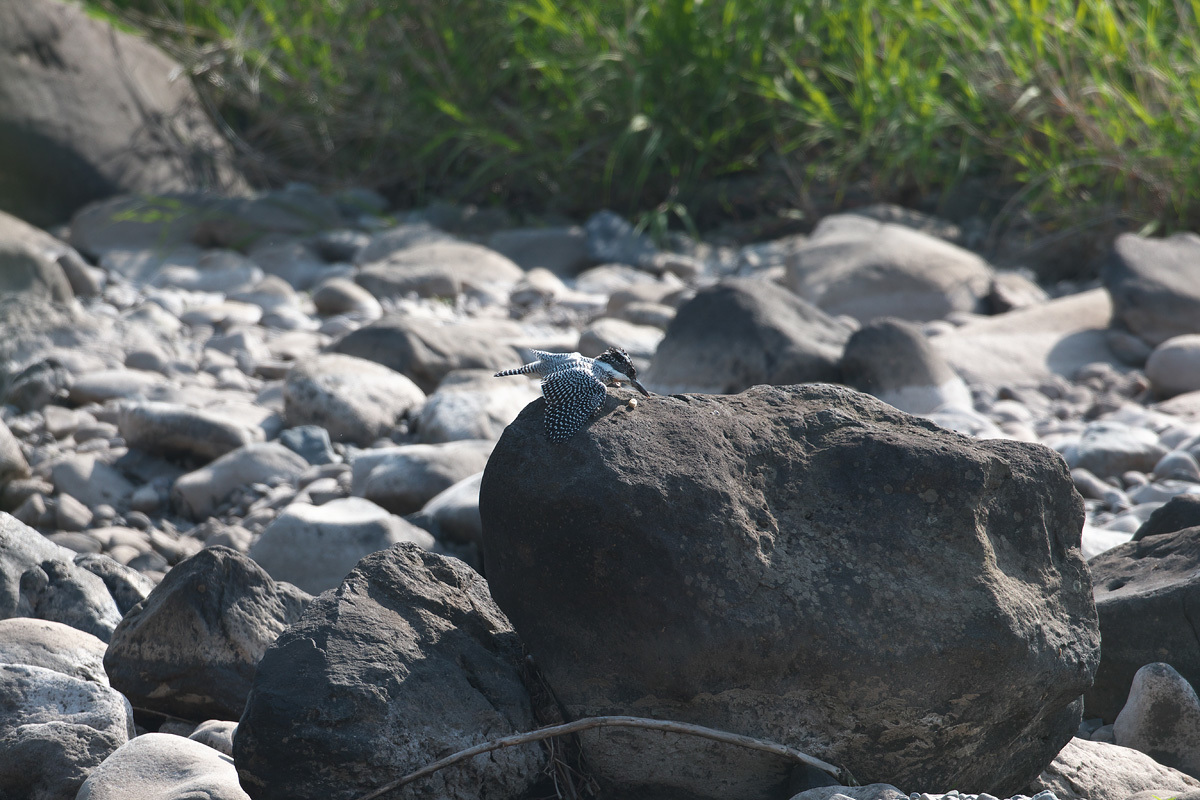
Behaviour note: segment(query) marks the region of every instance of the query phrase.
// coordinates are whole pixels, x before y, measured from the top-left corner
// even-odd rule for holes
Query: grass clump
[[[1198,223],[1200,168],[1200,0],[520,0],[88,0],[144,29],[182,60],[268,181],[300,177],[323,184],[354,183],[387,189],[403,203],[435,196],[584,214],[606,205],[626,213],[702,213],[709,216],[837,206],[845,196],[891,200],[955,196],[953,189],[973,181],[1049,228],[1106,222],[1173,229]],[[785,189],[766,198],[710,189],[762,175],[786,176]]]

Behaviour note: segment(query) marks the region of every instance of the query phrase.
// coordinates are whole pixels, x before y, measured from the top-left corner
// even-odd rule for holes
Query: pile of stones
[[[366,190],[327,196],[301,185],[252,196],[120,196],[87,206],[55,235],[0,216],[4,257],[0,397],[0,507],[4,513],[6,687],[24,706],[5,722],[1,773],[39,797],[119,795],[167,762],[235,797],[305,797],[301,787],[349,799],[449,752],[564,717],[642,712],[795,745],[890,788],[1111,797],[1200,789],[1189,732],[1200,711],[1189,682],[1200,678],[1187,618],[1192,543],[1200,537],[1200,361],[1189,355],[1200,301],[1174,279],[1183,268],[1200,277],[1200,240],[1118,239],[1100,285],[1041,287],[1025,273],[999,271],[957,244],[953,225],[888,206],[826,217],[811,234],[740,247],[649,238],[609,211],[576,226],[516,228],[505,213],[444,205],[397,214]],[[821,798],[822,777],[697,745],[594,734],[579,739],[580,756],[605,792]],[[491,374],[524,362],[532,349],[598,354],[610,345],[626,349],[652,395],[633,410],[617,388],[594,422],[562,445],[546,442],[537,383]],[[438,796],[524,796],[553,781],[554,762],[532,743],[430,778]],[[962,615],[1012,619],[1009,629],[946,639]],[[914,687],[881,678],[893,661],[926,662]],[[534,705],[526,647],[558,703]],[[1150,710],[1163,692],[1191,714],[1169,724]],[[740,686],[736,702],[686,700],[708,686]],[[806,688],[795,671],[805,658],[825,682]],[[971,611],[981,590],[1006,610]],[[892,702],[919,696],[912,719]],[[777,648],[803,629],[801,652]],[[885,743],[904,724],[907,745]],[[732,542],[701,532],[738,531]]]

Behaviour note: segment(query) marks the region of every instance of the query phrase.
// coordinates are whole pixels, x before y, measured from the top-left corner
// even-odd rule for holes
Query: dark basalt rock
[[[1200,577],[1196,573],[1196,564],[1200,562],[1200,526],[1128,542],[1098,555],[1089,562],[1103,643],[1102,656],[1093,687],[1084,695],[1088,715],[1112,722],[1125,704],[1135,673],[1148,663],[1167,662],[1193,685],[1200,685],[1200,649],[1194,621],[1200,619]]]
[[[488,593],[486,581],[463,563],[404,543],[364,558],[339,587],[316,598],[300,620],[273,644],[260,664],[234,739],[234,756],[242,786],[256,800],[351,800],[445,755],[499,737],[535,727],[529,696],[521,680],[521,642]],[[538,744],[502,749],[439,772],[394,796],[442,798],[449,800],[515,800],[536,780],[545,762]]]
[[[813,385],[755,388],[735,396],[653,396],[631,411],[609,399],[596,422],[563,443],[550,443],[542,431],[543,400],[530,404],[497,444],[483,478],[480,498],[487,576],[494,592],[570,717],[623,713],[686,721],[784,743],[849,769],[859,780],[904,786],[965,787],[1006,797],[1028,784],[1070,738],[1080,719],[1079,695],[1090,685],[1100,652],[1088,572],[1079,551],[1084,509],[1061,457],[1039,444],[962,437],[847,389]],[[628,733],[583,736],[587,762],[608,787],[637,794],[671,791],[692,797],[788,798],[788,766],[756,754],[669,735]]]
[[[246,556],[224,546],[205,549],[176,565],[146,599],[129,611],[116,629],[103,661],[113,687],[124,693],[137,708],[200,721],[212,718],[234,720],[240,718],[256,667],[268,647],[301,613],[311,597],[290,584],[277,582]]]

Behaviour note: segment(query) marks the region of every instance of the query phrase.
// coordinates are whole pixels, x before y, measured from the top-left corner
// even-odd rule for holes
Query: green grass
[[[607,206],[628,214],[719,216],[837,205],[846,197],[899,200],[963,197],[954,189],[975,182],[1007,205],[1000,215],[1030,214],[1049,229],[1109,222],[1168,230],[1200,224],[1200,0],[438,0],[88,0],[142,28],[183,61],[245,144],[263,180],[308,179],[326,185],[351,183],[386,188],[408,203],[436,197],[582,214]],[[740,197],[739,178],[785,175],[785,195]]]

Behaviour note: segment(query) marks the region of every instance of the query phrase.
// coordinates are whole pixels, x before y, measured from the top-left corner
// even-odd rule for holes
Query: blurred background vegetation
[[[650,215],[707,229],[733,221],[775,216],[797,218],[876,199],[894,201],[957,217],[973,213],[998,222],[1021,215],[1050,232],[1112,227],[1172,230],[1200,223],[1200,0],[487,0],[85,0],[90,10],[145,33],[181,61],[237,144],[250,174],[262,184],[304,179],[323,187],[359,185],[380,189],[401,207],[440,199],[579,218],[606,206],[643,221]]]

